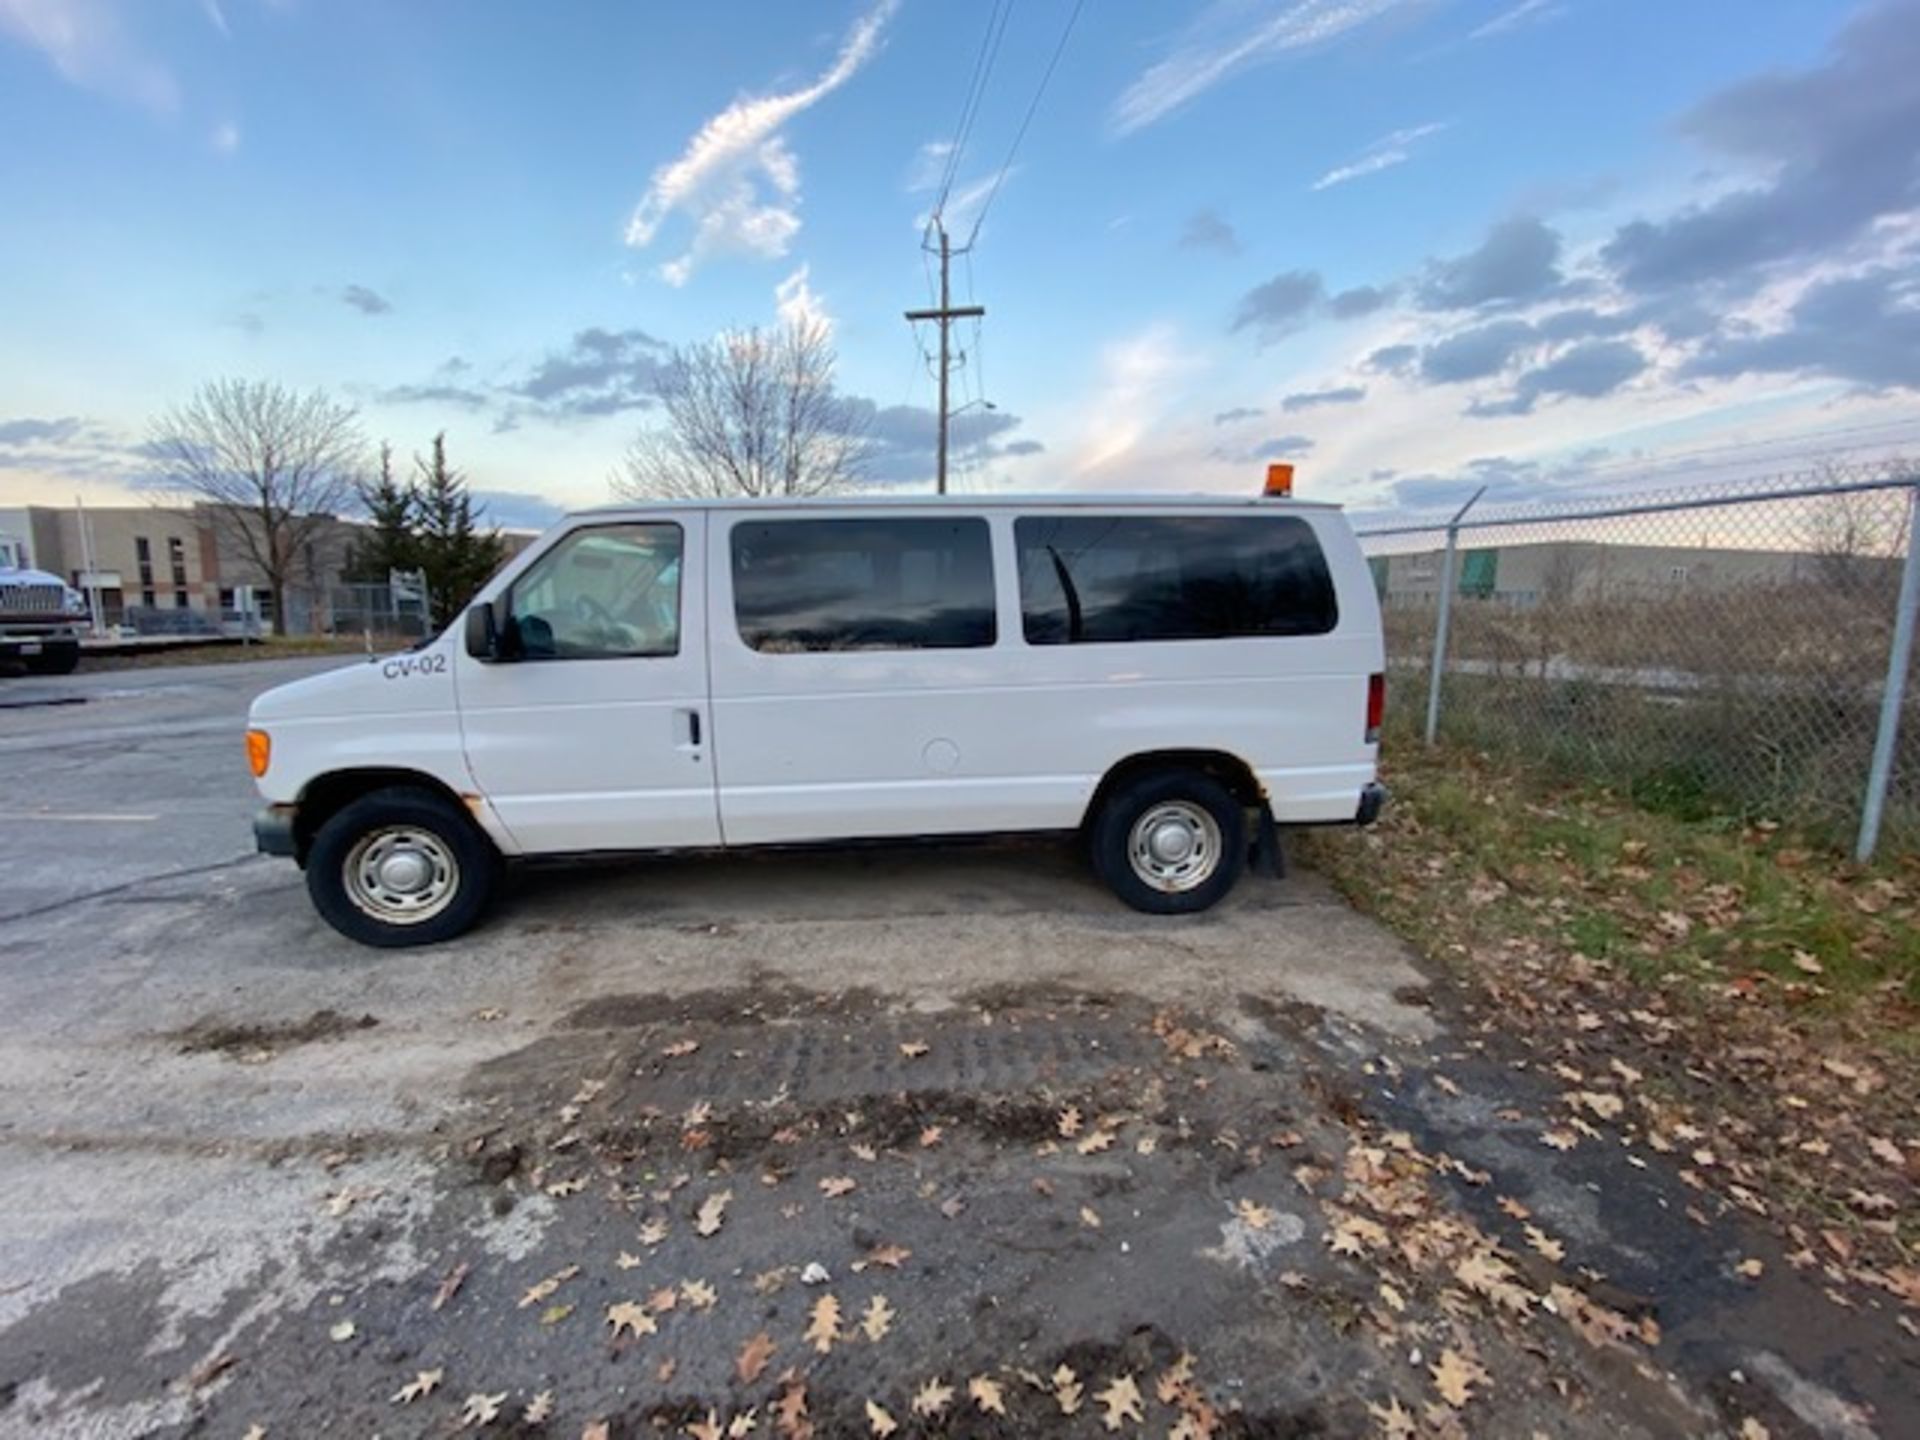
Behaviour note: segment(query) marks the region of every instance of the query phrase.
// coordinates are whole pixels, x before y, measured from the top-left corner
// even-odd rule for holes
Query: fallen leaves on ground
[[[391,1396],[391,1404],[410,1404],[432,1393],[444,1378],[444,1367],[417,1371],[414,1379],[401,1387]]]
[[[624,1301],[607,1306],[605,1314],[607,1323],[613,1327],[613,1339],[618,1340],[624,1331],[630,1333],[636,1338],[658,1334],[658,1323],[645,1305],[634,1301]]]
[[[816,1352],[824,1355],[830,1352],[841,1336],[842,1308],[836,1297],[829,1293],[820,1296],[811,1307],[807,1327],[802,1337],[812,1345]]]
[[[498,1418],[508,1396],[508,1392],[504,1391],[489,1395],[477,1392],[468,1395],[464,1400],[459,1422],[462,1428],[485,1426]]]
[[[884,1296],[875,1295],[870,1301],[860,1320],[860,1327],[870,1341],[877,1342],[885,1337],[891,1327],[896,1314]]]
[[[735,1359],[735,1373],[741,1383],[749,1385],[757,1381],[768,1365],[778,1346],[765,1330],[754,1333],[742,1346]]]
[[[1003,1388],[999,1382],[985,1375],[980,1375],[969,1378],[966,1391],[980,1412],[1004,1417],[1006,1413]]]
[[[1101,1423],[1108,1431],[1118,1431],[1127,1420],[1138,1424],[1144,1421],[1143,1397],[1132,1374],[1118,1375],[1105,1389],[1095,1394],[1095,1400],[1102,1408]]]
[[[1437,1362],[1429,1367],[1436,1393],[1450,1406],[1456,1409],[1464,1407],[1475,1395],[1475,1385],[1487,1385],[1491,1379],[1478,1363],[1461,1355],[1456,1349],[1443,1349]]]
[[[857,1187],[857,1181],[851,1176],[825,1177],[819,1181],[818,1187],[823,1195],[830,1199],[841,1198],[853,1192]]]
[[[912,1412],[916,1415],[929,1418],[941,1416],[953,1401],[955,1390],[936,1377],[925,1382],[915,1394],[911,1402]]]
[[[696,1210],[695,1225],[696,1232],[702,1237],[711,1237],[719,1232],[723,1224],[726,1211],[732,1199],[732,1191],[724,1190],[708,1195]],[[644,1231],[641,1239],[646,1240]]]
[[[898,1428],[898,1423],[884,1408],[874,1401],[870,1399],[865,1402],[865,1412],[871,1430],[874,1435],[883,1437],[892,1435]]]
[[[530,1286],[523,1294],[518,1302],[518,1308],[525,1309],[542,1302],[553,1296],[563,1284],[579,1275],[581,1266],[574,1264],[565,1267]]]

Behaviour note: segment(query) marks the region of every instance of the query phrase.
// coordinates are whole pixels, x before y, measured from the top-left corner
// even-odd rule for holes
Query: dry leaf
[[[1101,1424],[1109,1431],[1118,1431],[1126,1419],[1138,1424],[1144,1420],[1143,1399],[1132,1374],[1121,1374],[1106,1389],[1097,1393],[1094,1398],[1102,1408]]]
[[[1746,1278],[1753,1279],[1758,1278],[1764,1271],[1764,1262],[1757,1258],[1748,1258],[1739,1262],[1734,1268],[1737,1273]]]
[[[776,1428],[783,1436],[796,1437],[812,1434],[812,1427],[808,1421],[807,1392],[804,1382],[796,1380],[788,1385],[774,1406]]]
[[[1079,1218],[1084,1227],[1098,1229],[1102,1226],[1101,1216],[1089,1206],[1082,1205],[1079,1211]]]
[[[1476,1363],[1463,1357],[1456,1350],[1444,1349],[1437,1363],[1429,1367],[1436,1391],[1447,1404],[1456,1409],[1464,1407],[1474,1396],[1474,1385],[1487,1383],[1489,1378],[1484,1370]]]
[[[898,1424],[886,1410],[870,1399],[865,1402],[865,1411],[872,1433],[882,1437],[889,1436],[898,1429]]]
[[[724,1440],[724,1430],[717,1411],[710,1408],[705,1417],[686,1423],[683,1427],[683,1433],[695,1440]]]
[[[1076,1106],[1068,1106],[1059,1112],[1057,1120],[1057,1131],[1062,1138],[1072,1138],[1078,1134],[1082,1126],[1082,1114]]]
[[[470,1271],[470,1264],[463,1260],[455,1265],[443,1279],[430,1304],[430,1309],[435,1312],[442,1310],[458,1292]]]
[[[611,1440],[611,1427],[610,1422],[604,1419],[591,1421],[583,1430],[579,1440]]]
[[[730,1421],[726,1430],[727,1440],[744,1440],[755,1429],[757,1422],[757,1407],[751,1407],[746,1411],[735,1415]]]
[[[759,1331],[744,1343],[735,1360],[736,1375],[742,1384],[753,1384],[764,1371],[777,1347],[767,1331]]]
[[[911,1403],[912,1412],[916,1415],[927,1417],[938,1417],[949,1407],[955,1393],[952,1387],[944,1384],[936,1377],[925,1382],[915,1394]]]
[[[864,1257],[865,1263],[897,1270],[912,1254],[911,1250],[897,1244],[889,1243],[875,1247]]]
[[[1277,1214],[1273,1209],[1266,1207],[1246,1198],[1242,1198],[1236,1206],[1235,1212],[1239,1219],[1255,1230],[1264,1231],[1271,1227],[1277,1218]]]
[[[884,1296],[876,1295],[870,1301],[859,1323],[870,1342],[878,1342],[887,1334],[895,1317],[895,1313]]]
[[[552,1326],[561,1323],[573,1313],[576,1307],[571,1303],[551,1306],[544,1310],[539,1318],[539,1323],[546,1326]]]
[[[658,1334],[657,1322],[644,1305],[633,1301],[624,1301],[606,1307],[606,1321],[613,1326],[613,1338],[618,1341],[623,1330],[630,1331],[636,1338]]]
[[[537,1425],[543,1424],[551,1417],[554,1407],[554,1394],[550,1389],[538,1393],[529,1401],[523,1413],[523,1419],[525,1423]]]
[[[931,1148],[939,1144],[944,1134],[943,1126],[935,1125],[928,1125],[920,1132],[919,1141],[920,1148]]]
[[[839,1337],[842,1313],[839,1300],[830,1293],[821,1295],[811,1307],[809,1323],[802,1337],[812,1344],[817,1353],[828,1354]]]
[[[444,1368],[417,1371],[414,1380],[402,1386],[391,1398],[391,1404],[409,1404],[432,1393],[444,1378]]]
[[[967,1390],[980,1412],[1006,1416],[1003,1389],[998,1382],[986,1376],[975,1376],[968,1381]]]
[[[656,1247],[666,1239],[669,1232],[669,1224],[665,1219],[655,1218],[643,1223],[638,1232],[638,1238],[641,1243],[649,1247]]]
[[[1563,1260],[1565,1255],[1564,1247],[1559,1241],[1548,1235],[1535,1225],[1528,1224],[1523,1227],[1523,1232],[1528,1243],[1535,1251],[1550,1261],[1557,1263]]]
[[[584,1191],[588,1183],[586,1177],[577,1177],[553,1182],[545,1187],[545,1193],[552,1198],[566,1198]]]
[[[579,1265],[570,1265],[529,1287],[518,1302],[518,1308],[525,1309],[542,1302],[554,1295],[563,1283],[576,1277],[580,1272]]]
[[[1051,1383],[1054,1397],[1063,1414],[1072,1415],[1080,1409],[1084,1396],[1084,1388],[1071,1368],[1063,1364],[1053,1374]]]
[[[461,1428],[484,1426],[497,1419],[509,1392],[500,1392],[491,1396],[480,1393],[469,1394],[465,1399],[459,1422]]]
[[[682,1298],[695,1309],[704,1311],[713,1308],[717,1301],[717,1293],[713,1286],[704,1280],[694,1280],[681,1282],[680,1293]]]
[[[699,1049],[699,1040],[687,1038],[672,1043],[664,1047],[660,1053],[664,1058],[682,1058],[695,1052]]]
[[[929,1053],[930,1047],[925,1041],[917,1041],[904,1042],[899,1045],[899,1051],[905,1058],[919,1058]]]
[[[670,1286],[659,1289],[650,1294],[645,1302],[648,1309],[656,1314],[663,1314],[674,1309],[678,1302],[678,1291]]]
[[[732,1191],[720,1191],[708,1196],[700,1205],[696,1213],[696,1232],[703,1237],[711,1237],[719,1231],[723,1223],[725,1212],[732,1199]]]
[[[643,1263],[642,1258],[622,1249],[618,1254],[615,1261],[617,1268],[624,1271],[636,1268]]]
[[[1115,1139],[1114,1133],[1103,1129],[1090,1132],[1079,1140],[1076,1146],[1077,1153],[1087,1155],[1103,1152],[1111,1147]]]
[[[840,1176],[824,1178],[819,1182],[819,1189],[827,1199],[840,1198],[854,1191],[858,1187],[854,1177]]]
[[[1390,1397],[1386,1406],[1369,1403],[1368,1411],[1380,1424],[1380,1434],[1387,1440],[1412,1440],[1419,1432],[1413,1414],[1401,1405],[1397,1397]]]

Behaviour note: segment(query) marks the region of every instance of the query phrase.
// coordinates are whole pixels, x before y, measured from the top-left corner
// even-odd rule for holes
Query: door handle
[[[683,712],[687,726],[687,742],[690,747],[700,747],[702,738],[701,713],[696,709],[690,709]]]

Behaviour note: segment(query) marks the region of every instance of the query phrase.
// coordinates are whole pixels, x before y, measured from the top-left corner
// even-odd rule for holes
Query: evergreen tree
[[[413,486],[402,486],[393,475],[391,445],[383,442],[380,448],[380,467],[377,479],[356,486],[360,504],[368,519],[365,537],[355,541],[341,573],[348,582],[386,585],[393,570],[409,571],[419,567],[420,557],[415,532],[417,497]]]
[[[431,460],[414,457],[419,476],[414,486],[414,521],[419,568],[425,573],[433,625],[438,629],[450,623],[505,558],[505,546],[496,528],[482,531],[462,474],[448,467],[444,431],[434,437]]]

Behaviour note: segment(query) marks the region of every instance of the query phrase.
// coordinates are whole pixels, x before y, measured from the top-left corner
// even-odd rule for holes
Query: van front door
[[[465,750],[470,770],[507,828],[528,854],[713,845],[720,837],[710,744],[704,601],[704,515],[695,513],[581,526],[566,533],[522,573],[495,603],[502,613],[500,659],[489,663],[458,652],[458,691]]]

